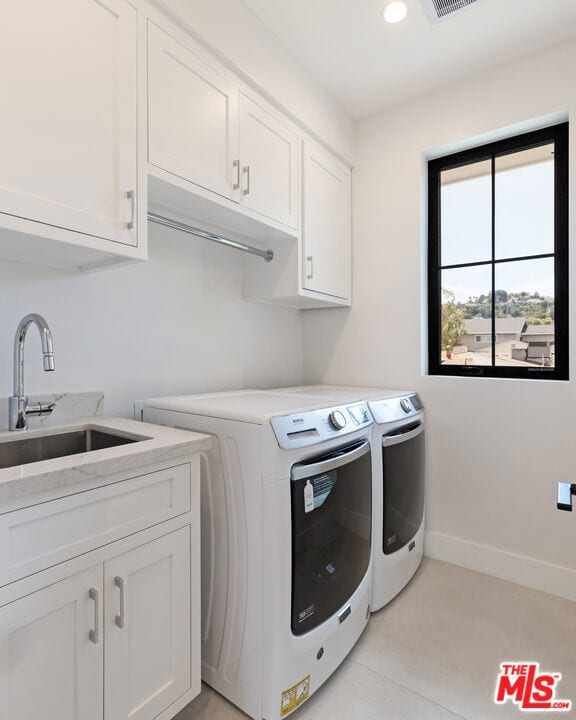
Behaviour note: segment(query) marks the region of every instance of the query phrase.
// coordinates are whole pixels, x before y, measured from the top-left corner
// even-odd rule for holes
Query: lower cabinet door
[[[106,605],[105,628],[105,676],[106,696],[105,719],[110,720],[153,720],[191,687],[191,666],[190,645],[191,629],[190,606],[190,528],[186,527],[119,556],[104,564],[104,578]]]
[[[0,719],[9,720],[103,720],[103,640],[100,630],[102,626],[102,566],[98,565],[47,587],[0,608]]]

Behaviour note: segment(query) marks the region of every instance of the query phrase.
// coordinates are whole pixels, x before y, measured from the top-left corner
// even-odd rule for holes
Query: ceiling
[[[576,34],[576,0],[487,0],[436,25],[430,25],[419,0],[408,0],[409,12],[407,19],[396,25],[389,25],[382,20],[381,11],[387,0],[243,0],[251,9],[325,86],[349,113],[357,118],[470,75],[564,40]]]

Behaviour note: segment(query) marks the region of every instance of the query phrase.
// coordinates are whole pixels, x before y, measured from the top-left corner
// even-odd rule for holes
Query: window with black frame
[[[428,284],[429,373],[436,375],[472,375],[519,378],[568,379],[568,124],[564,123],[430,161],[428,165],[429,219]]]

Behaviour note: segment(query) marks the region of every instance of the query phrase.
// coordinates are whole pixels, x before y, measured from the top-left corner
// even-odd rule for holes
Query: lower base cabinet
[[[186,527],[126,553],[106,563],[104,567],[105,607],[104,615],[105,629],[105,718],[112,720],[153,720],[190,688],[190,530]]]
[[[0,719],[5,720],[154,720],[191,688],[191,528],[186,526],[38,590],[0,608]]]
[[[104,693],[102,620],[103,610],[101,603],[103,569],[101,565],[86,570],[0,608],[0,719],[10,720],[102,720]]]

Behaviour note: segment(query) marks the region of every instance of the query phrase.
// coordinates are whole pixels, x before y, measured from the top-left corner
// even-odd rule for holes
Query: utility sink
[[[128,436],[114,433],[107,429],[81,428],[76,430],[32,437],[20,437],[0,443],[0,469],[23,465],[37,462],[52,459],[130,444],[150,439],[143,436]]]

